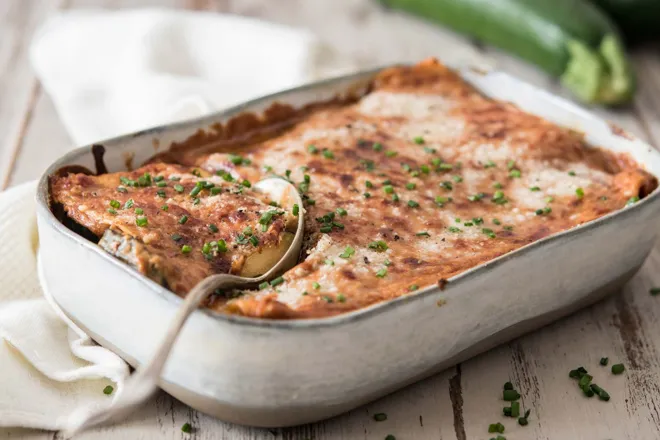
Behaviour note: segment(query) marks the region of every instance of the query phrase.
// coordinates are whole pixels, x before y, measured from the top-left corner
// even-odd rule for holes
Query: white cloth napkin
[[[307,32],[235,16],[168,10],[140,10],[113,12],[84,10],[68,12],[50,19],[35,36],[31,49],[32,64],[45,89],[50,95],[63,122],[74,140],[73,147],[155,125],[198,116],[256,96],[316,79],[351,67]],[[35,226],[34,199],[35,183],[29,183],[0,194],[0,426],[17,426],[50,429],[65,429],[73,417],[79,417],[86,411],[111,399],[102,392],[111,382],[117,391],[128,373],[127,365],[114,354],[96,345],[57,310],[38,283],[37,235]]]

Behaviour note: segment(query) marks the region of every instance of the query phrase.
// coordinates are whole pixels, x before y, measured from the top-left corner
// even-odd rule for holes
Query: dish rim
[[[481,273],[506,263],[511,259],[521,257],[550,242],[555,242],[598,227],[619,217],[628,218],[646,207],[660,195],[660,185],[653,192],[631,206],[627,206],[585,223],[537,240],[493,259],[481,263],[445,280],[446,286],[431,285],[418,291],[333,316],[317,318],[295,319],[267,319],[228,314],[205,308],[197,308],[198,312],[226,324],[262,329],[302,330],[337,326],[358,322],[403,306],[413,301],[420,301],[441,291],[445,291],[462,282],[467,282]],[[39,179],[36,196],[37,215],[56,231],[96,254],[137,280],[164,299],[178,306],[184,299],[168,289],[156,283],[106,252],[92,242],[70,230],[55,217],[49,206],[49,178],[57,170],[86,154],[91,154],[92,145],[101,144],[107,149],[137,137],[155,135],[168,130],[185,128],[215,122],[220,119],[238,115],[265,101],[273,102],[292,93],[308,90],[340,81],[348,81],[376,74],[386,68],[411,64],[392,64],[309,83],[252,99],[231,107],[199,117],[178,122],[166,124],[110,138],[77,148],[60,157],[47,168]],[[462,68],[452,67],[465,81],[469,82],[462,73],[466,68],[483,75],[503,75],[528,86],[568,112],[575,113],[599,123],[612,124],[573,103],[517,78],[505,72],[494,69],[484,72],[483,69],[467,66]],[[630,141],[638,142],[658,154],[655,148],[635,135]],[[659,179],[658,175],[651,173]]]

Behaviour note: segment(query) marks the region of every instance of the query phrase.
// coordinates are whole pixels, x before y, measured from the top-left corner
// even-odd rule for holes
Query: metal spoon
[[[136,372],[127,379],[121,392],[108,407],[90,414],[88,413],[75,420],[70,420],[69,425],[63,430],[66,437],[72,436],[97,425],[124,420],[135,408],[147,400],[157,389],[163,367],[184,324],[192,312],[197,309],[201,302],[217,289],[246,288],[252,287],[287,270],[296,264],[302,246],[304,227],[304,220],[301,197],[295,187],[287,181],[278,177],[264,179],[254,184],[254,190],[270,195],[271,200],[280,200],[280,205],[289,209],[296,203],[299,207],[298,220],[295,235],[290,246],[281,259],[266,273],[256,278],[248,278],[227,274],[218,274],[210,276],[199,282],[187,295],[177,312],[162,342],[149,362],[138,368]]]

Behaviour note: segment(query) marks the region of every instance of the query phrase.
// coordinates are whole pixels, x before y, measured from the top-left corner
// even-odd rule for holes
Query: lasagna
[[[414,293],[535,241],[579,225],[635,203],[655,189],[657,180],[625,154],[616,154],[588,145],[581,134],[527,113],[510,104],[486,98],[449,69],[432,59],[416,65],[385,69],[376,75],[367,94],[352,100],[328,102],[297,111],[277,104],[269,122],[250,114],[192,138],[184,145],[176,145],[136,171],[92,176],[71,172],[51,178],[51,195],[73,221],[91,231],[103,248],[182,296],[210,273],[227,272],[240,273],[251,253],[263,251],[250,243],[282,250],[288,214],[278,210],[264,230],[259,220],[272,206],[249,191],[249,183],[276,174],[295,183],[305,202],[305,241],[298,265],[276,280],[255,290],[219,293],[207,305],[217,311],[253,317],[279,319],[327,317]],[[141,207],[148,222],[140,227],[136,210],[125,208],[131,198]],[[122,186],[122,182],[134,182],[147,175],[152,179],[148,185]],[[228,252],[210,251],[207,244],[221,240]],[[200,180],[204,182],[199,193],[192,195]]]

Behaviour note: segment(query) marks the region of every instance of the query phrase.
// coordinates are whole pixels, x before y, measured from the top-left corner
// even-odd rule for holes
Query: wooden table
[[[426,380],[332,420],[296,428],[269,430],[230,425],[198,413],[162,392],[123,425],[81,435],[86,439],[132,438],[264,439],[384,439],[388,433],[399,439],[488,439],[495,435],[487,433],[488,424],[500,421],[506,425],[506,439],[630,439],[643,440],[660,438],[660,298],[649,295],[650,286],[660,286],[660,250],[657,246],[638,275],[617,295],[539,331],[499,347]],[[28,61],[28,47],[35,28],[58,10],[90,6],[114,9],[127,6],[164,5],[243,14],[308,28],[352,57],[361,66],[398,61],[415,61],[432,54],[446,60],[467,54],[484,59],[529,81],[564,95],[557,83],[529,66],[500,53],[424,23],[385,10],[365,0],[189,0],[89,0],[50,1],[0,0],[0,189],[36,178],[51,162],[72,146],[51,102],[32,73]],[[596,108],[594,111],[658,146],[660,137],[660,60],[657,49],[650,48],[633,54],[639,80],[639,92],[631,109],[614,112]],[[501,386],[508,379],[516,384],[522,395],[522,405],[532,411],[528,426],[522,427],[502,417]],[[593,371],[599,383],[609,391],[612,397],[608,403],[584,398],[574,382],[568,378],[568,371],[580,364]],[[58,439],[54,433],[16,429],[0,431],[0,438]],[[627,365],[623,376],[614,376],[597,363],[604,356]],[[197,429],[192,435],[181,433],[181,426],[188,421]],[[373,413],[386,412],[388,421],[374,422]]]

